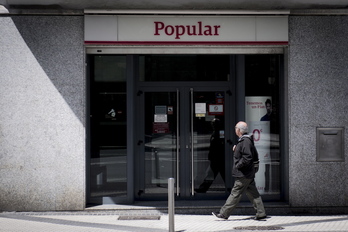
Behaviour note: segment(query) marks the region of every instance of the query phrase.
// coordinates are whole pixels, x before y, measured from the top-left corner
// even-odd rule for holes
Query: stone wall
[[[11,17],[0,17],[0,65],[0,160],[0,210],[11,211],[78,210],[85,208],[85,107],[86,109],[83,34],[83,17],[69,16],[13,16]]]
[[[317,127],[337,127],[346,129],[348,121],[348,16],[289,16],[289,22],[289,94],[288,99],[289,123],[289,188],[290,206],[295,207],[333,207],[348,206],[348,148],[348,134],[345,130],[344,142],[345,146],[345,162],[316,162],[316,131]]]

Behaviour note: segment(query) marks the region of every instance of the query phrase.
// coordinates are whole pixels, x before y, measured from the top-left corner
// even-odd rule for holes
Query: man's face
[[[237,126],[236,124],[235,128],[235,132],[238,137],[239,135],[239,130],[240,130]]]
[[[267,114],[271,114],[272,113],[272,109],[271,104],[267,103],[266,106]]]

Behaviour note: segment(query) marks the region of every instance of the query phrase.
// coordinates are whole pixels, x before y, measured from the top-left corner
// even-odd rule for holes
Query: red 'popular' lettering
[[[173,35],[174,33],[174,27],[172,26],[166,26],[165,29],[165,33],[168,35]]]
[[[159,30],[163,30],[164,26],[164,23],[162,22],[154,22],[155,24],[155,34],[153,35],[160,35],[159,32]]]
[[[155,27],[155,31],[154,35],[159,36],[160,36],[162,31],[163,33],[169,36],[175,35],[175,39],[180,39],[180,37],[185,35],[192,36],[219,36],[219,29],[222,27],[219,25],[215,25],[213,26],[209,25],[205,25],[200,21],[195,25],[166,25],[162,22],[156,21],[155,23],[154,21]]]
[[[180,36],[184,35],[185,31],[185,27],[182,25],[177,25],[175,26],[176,30],[176,35],[175,39],[180,39],[179,35]]]

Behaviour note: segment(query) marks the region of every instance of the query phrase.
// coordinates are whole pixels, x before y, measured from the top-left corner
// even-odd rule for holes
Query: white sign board
[[[107,43],[158,42],[234,42],[238,43],[247,42],[287,43],[288,39],[288,16],[190,16],[164,16],[110,15],[85,15],[85,43],[98,43],[103,42]]]
[[[205,114],[206,112],[206,103],[195,103],[195,113],[198,114]]]

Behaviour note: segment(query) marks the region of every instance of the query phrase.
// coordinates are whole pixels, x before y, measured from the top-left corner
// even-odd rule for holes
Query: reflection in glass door
[[[112,202],[122,202],[126,200],[127,194],[127,105],[126,82],[126,56],[121,56],[111,55],[109,56],[91,56],[88,58],[92,61],[91,70],[91,75],[89,84],[90,88],[90,108],[89,129],[90,145],[88,161],[89,163],[89,170],[87,204],[99,204],[108,203],[108,199],[113,199]]]
[[[144,159],[145,171],[145,192],[151,194],[156,194],[167,193],[167,184],[168,178],[174,177],[176,180],[178,152],[179,147],[178,144],[178,118],[177,116],[178,102],[177,98],[178,96],[176,92],[153,92],[149,93],[145,93],[145,123],[144,127],[145,133]]]
[[[175,91],[163,92],[144,92],[144,126],[144,138],[138,141],[145,141],[143,147],[143,159],[142,159],[144,174],[140,172],[139,176],[143,180],[138,191],[138,196],[165,196],[168,192],[167,186],[168,178],[175,178],[175,187],[176,195],[182,197],[205,197],[209,195],[216,196],[218,195],[225,196],[230,185],[225,178],[225,172],[231,169],[226,161],[225,152],[225,98],[224,91],[199,91],[195,92],[193,88],[179,88]]]
[[[224,193],[226,188],[227,188],[225,176],[225,131],[224,92],[194,92],[191,88],[191,97],[192,101],[191,108],[191,123],[192,129],[191,133],[192,139],[192,175],[192,194],[197,193]]]

